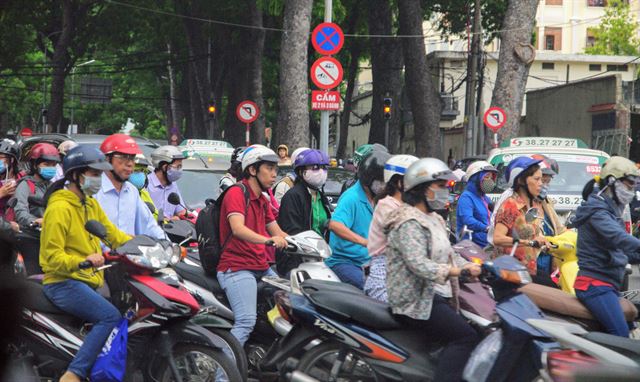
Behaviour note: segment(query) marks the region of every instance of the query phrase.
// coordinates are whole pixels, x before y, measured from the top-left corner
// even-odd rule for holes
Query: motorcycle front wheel
[[[170,367],[168,362],[162,363],[163,371],[159,373],[161,382],[208,382],[219,381],[242,382],[242,378],[235,363],[221,350],[194,344],[182,344],[176,346],[172,351],[175,362],[182,379],[181,381],[175,381]]]
[[[296,369],[322,382],[328,381],[345,382],[383,382],[384,378],[378,376],[370,365],[364,359],[354,352],[348,351],[345,356],[342,364],[338,366],[339,355],[344,346],[337,343],[327,342],[314,347],[301,357]]]

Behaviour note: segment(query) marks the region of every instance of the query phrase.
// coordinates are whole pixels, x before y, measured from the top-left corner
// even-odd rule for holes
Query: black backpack
[[[208,200],[205,208],[200,211],[195,224],[197,234],[199,255],[201,264],[204,270],[208,274],[215,274],[222,253],[231,238],[233,234],[231,233],[222,241],[220,237],[220,215],[223,199],[227,192],[234,187],[240,187],[243,191],[245,198],[245,217],[247,212],[250,199],[249,189],[243,183],[237,183],[223,191],[216,201]]]

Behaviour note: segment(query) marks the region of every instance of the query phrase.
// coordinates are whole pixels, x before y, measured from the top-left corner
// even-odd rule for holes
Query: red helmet
[[[142,152],[138,145],[133,138],[128,135],[124,134],[113,134],[105,139],[101,145],[100,150],[106,155],[113,153],[118,153],[134,155],[137,154],[142,154]]]
[[[58,150],[54,145],[47,143],[36,143],[31,149],[28,156],[28,160],[37,161],[35,160],[51,161],[60,162],[60,158]]]

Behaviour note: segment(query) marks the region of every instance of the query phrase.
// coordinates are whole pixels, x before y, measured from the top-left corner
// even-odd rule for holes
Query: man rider
[[[182,162],[185,157],[177,147],[169,145],[165,145],[154,150],[151,154],[152,164],[154,168],[154,172],[148,175],[148,191],[155,204],[156,208],[161,209],[165,217],[174,220],[178,220],[180,216],[185,214],[185,208],[179,205],[174,205],[168,202],[168,198],[171,193],[176,193],[179,197],[183,205],[183,199],[176,183],[182,175]]]

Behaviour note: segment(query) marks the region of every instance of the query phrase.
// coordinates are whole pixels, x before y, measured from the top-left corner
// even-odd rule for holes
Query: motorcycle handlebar
[[[82,261],[78,266],[79,269],[87,269],[93,267],[92,263],[89,261]]]

